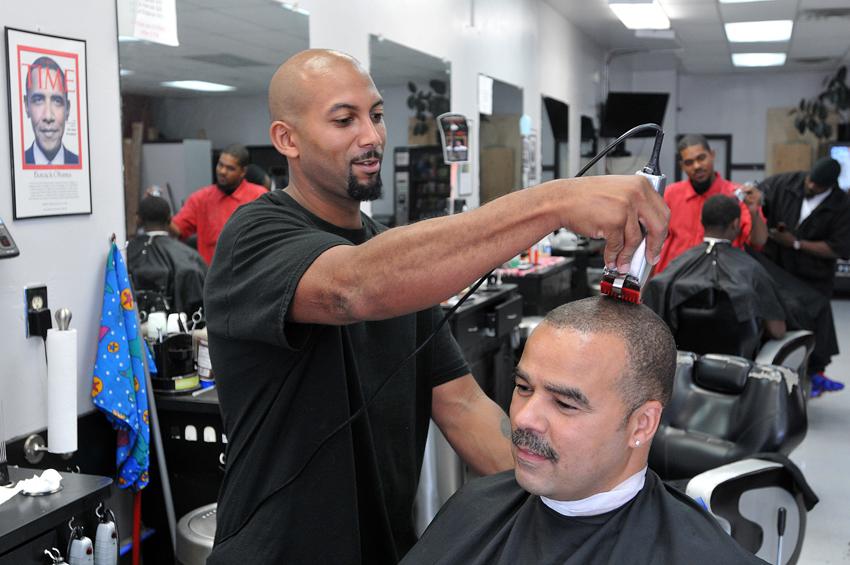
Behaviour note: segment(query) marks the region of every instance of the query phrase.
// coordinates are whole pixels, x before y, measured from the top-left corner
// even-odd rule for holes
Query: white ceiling
[[[212,96],[246,96],[266,93],[270,78],[280,63],[297,52],[309,47],[308,16],[285,9],[275,0],[242,0],[238,3],[228,0],[176,0],[179,47],[172,47],[143,42],[120,42],[119,47],[120,69],[133,72],[121,78],[122,92],[147,95],[183,97]],[[370,36],[371,75],[379,88],[402,86],[411,80],[423,89],[431,79],[447,81],[450,63],[377,36]],[[165,81],[192,79],[236,86],[237,90],[223,93],[202,93],[165,87],[160,84]]]
[[[675,40],[639,38],[619,22],[604,0],[545,0],[609,53],[614,54],[636,51],[650,54],[635,59],[639,69],[661,69],[678,68],[684,72],[698,74],[732,72],[736,70],[731,63],[732,46],[726,41],[723,23],[769,19],[794,19],[792,41],[782,44],[734,44],[735,52],[782,51],[788,53],[788,62],[782,67],[768,68],[762,72],[817,70],[832,70],[841,62],[850,63],[850,16],[829,16],[830,12],[822,12],[821,17],[813,18],[810,10],[843,10],[850,13],[850,0],[774,0],[736,4],[721,4],[716,0],[658,0],[670,18]],[[200,93],[161,87],[162,81],[191,79],[222,83],[238,87],[236,91],[214,95],[224,96],[265,94],[271,76],[280,63],[294,53],[309,46],[308,16],[285,9],[276,0],[177,0],[178,36],[181,45],[176,48],[140,42],[119,43],[120,67],[134,72],[121,78],[123,92],[163,96],[196,96]],[[380,41],[373,36],[370,43],[372,76],[380,87],[406,84],[410,80],[426,83],[432,78],[446,79],[449,63],[390,41]],[[219,62],[201,61],[192,57],[212,57]]]
[[[121,78],[121,90],[128,93],[166,96],[197,96],[201,93],[160,86],[160,82],[176,80],[200,80],[236,86],[237,90],[223,95],[239,95],[264,94],[267,90],[269,81],[276,68],[289,56],[308,47],[308,16],[282,8],[279,2],[268,0],[176,0],[179,48],[143,42],[120,42],[119,47],[119,60],[122,71],[128,70],[134,73]],[[214,58],[218,63],[192,59],[199,56]]]
[[[607,51],[615,53],[619,50],[634,50],[653,53],[654,57],[641,57],[642,62],[668,68],[672,65],[685,72],[696,74],[720,73],[738,71],[751,73],[760,69],[736,69],[731,62],[731,52],[757,52],[778,51],[788,53],[788,60],[783,67],[764,68],[764,72],[817,70],[832,70],[841,62],[850,62],[850,0],[775,0],[734,4],[721,4],[716,0],[658,0],[671,21],[671,26],[675,34],[675,40],[637,38],[634,31],[627,30],[609,8],[607,0],[545,0]],[[723,23],[778,19],[790,19],[794,21],[793,34],[789,43],[748,43],[728,44]],[[843,16],[829,15],[844,10],[847,14]],[[813,14],[811,10],[830,10]]]

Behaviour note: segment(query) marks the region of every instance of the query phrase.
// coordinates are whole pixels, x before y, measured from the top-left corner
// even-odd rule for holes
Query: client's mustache
[[[554,461],[558,461],[558,455],[546,441],[528,430],[521,429],[517,429],[512,432],[512,442],[517,446],[533,454],[541,456]]]

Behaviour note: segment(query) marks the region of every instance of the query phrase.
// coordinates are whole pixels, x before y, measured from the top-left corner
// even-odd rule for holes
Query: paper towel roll
[[[47,378],[48,451],[52,453],[69,453],[77,450],[77,333],[75,329],[63,331],[49,328],[46,341],[48,366]]]

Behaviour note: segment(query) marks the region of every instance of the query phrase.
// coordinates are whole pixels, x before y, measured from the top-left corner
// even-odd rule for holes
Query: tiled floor
[[[811,400],[808,406],[808,432],[805,440],[790,456],[798,464],[820,499],[819,504],[809,513],[806,535],[799,563],[805,565],[850,564],[850,298],[832,302],[841,355],[834,358],[826,372],[828,376],[845,382],[849,387],[841,392],[824,393],[820,398]]]

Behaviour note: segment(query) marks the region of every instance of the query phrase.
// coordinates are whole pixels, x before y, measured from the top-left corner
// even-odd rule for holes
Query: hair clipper
[[[622,274],[616,269],[605,268],[600,285],[601,293],[639,305],[641,290],[653,267],[647,262],[645,254],[646,240],[644,239],[633,255],[628,272]],[[657,166],[653,169],[652,165],[648,165],[636,173],[645,177],[649,180],[655,190],[662,194],[666,185],[666,176],[659,171]]]

